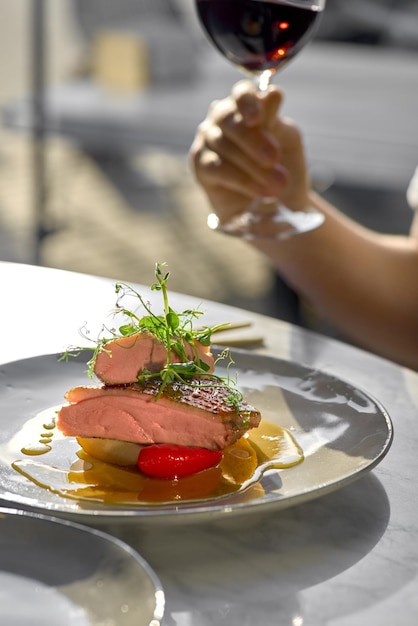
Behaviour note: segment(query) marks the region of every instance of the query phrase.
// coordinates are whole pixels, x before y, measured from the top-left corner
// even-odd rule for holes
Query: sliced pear
[[[79,444],[87,454],[106,463],[124,466],[136,465],[139,453],[144,446],[135,443],[103,438],[96,438],[76,437]]]

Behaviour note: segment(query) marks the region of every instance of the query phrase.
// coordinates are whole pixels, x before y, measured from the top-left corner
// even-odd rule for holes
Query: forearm
[[[418,370],[418,239],[381,235],[368,230],[349,219],[319,197],[312,195],[312,203],[326,214],[325,224],[316,231],[297,236],[282,242],[263,240],[256,240],[252,243],[271,259],[280,274],[295,290],[313,304],[318,311],[355,341],[367,348]]]
[[[191,150],[191,159],[197,179],[205,190],[222,229],[231,219],[244,213],[255,197],[276,198],[290,210],[303,211],[311,203],[326,215],[325,223],[318,229],[283,240],[260,238],[274,232],[270,218],[260,219],[250,226],[254,236],[251,243],[269,258],[282,276],[296,291],[313,304],[318,311],[355,341],[375,352],[414,368],[418,369],[418,216],[409,237],[386,236],[370,231],[351,220],[311,192],[305,159],[302,136],[296,126],[278,115],[283,95],[273,88],[261,96],[248,83],[238,83],[230,97],[212,107],[204,124],[200,126]]]

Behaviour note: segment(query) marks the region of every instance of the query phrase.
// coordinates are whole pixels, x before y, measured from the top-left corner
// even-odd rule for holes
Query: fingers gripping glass
[[[195,0],[199,19],[211,42],[228,60],[253,77],[260,91],[266,91],[272,77],[296,55],[312,37],[327,0]],[[210,227],[237,236],[251,238],[272,238],[281,239],[316,228],[324,222],[324,215],[311,208],[301,211],[293,211],[281,205],[277,205],[272,210],[273,198],[260,198],[253,201],[246,212],[221,226],[216,215],[212,214],[207,222]]]

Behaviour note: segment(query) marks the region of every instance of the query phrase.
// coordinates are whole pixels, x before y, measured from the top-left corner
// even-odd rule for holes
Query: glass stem
[[[272,75],[272,74],[271,70],[265,70],[260,74],[255,77],[255,83],[257,87],[261,92],[265,92],[268,89]]]

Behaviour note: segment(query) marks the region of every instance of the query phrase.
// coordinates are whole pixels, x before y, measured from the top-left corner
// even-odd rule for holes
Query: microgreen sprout
[[[109,328],[103,326],[97,339],[92,339],[85,325],[80,331],[83,337],[94,344],[93,353],[88,363],[88,376],[93,379],[95,364],[98,354],[106,350],[106,344],[118,338],[125,337],[138,333],[151,333],[167,350],[167,363],[158,373],[143,370],[138,377],[138,382],[144,385],[152,379],[160,380],[161,384],[156,399],[160,397],[167,384],[177,382],[199,386],[199,377],[205,377],[204,383],[207,387],[209,378],[212,385],[227,385],[230,393],[226,400],[227,404],[239,411],[243,397],[229,373],[233,361],[229,349],[224,350],[215,361],[215,364],[228,358],[226,379],[209,372],[209,365],[200,359],[194,342],[198,342],[204,346],[209,346],[214,332],[229,325],[224,324],[208,327],[193,328],[193,323],[204,313],[197,309],[187,309],[179,313],[170,308],[167,287],[170,273],[164,270],[165,264],[157,263],[155,267],[156,282],[151,287],[151,291],[161,291],[163,302],[163,313],[158,315],[153,312],[150,304],[131,286],[123,282],[116,283],[115,288],[117,298],[114,316],[122,315],[125,319],[123,324],[116,328]],[[141,317],[123,305],[123,300],[128,296],[135,297],[146,314]],[[87,347],[71,347],[61,356],[60,360],[67,360],[72,356],[78,356],[82,350],[91,349]],[[193,347],[194,360],[186,354],[186,345]],[[181,361],[173,363],[172,356],[173,351]]]

